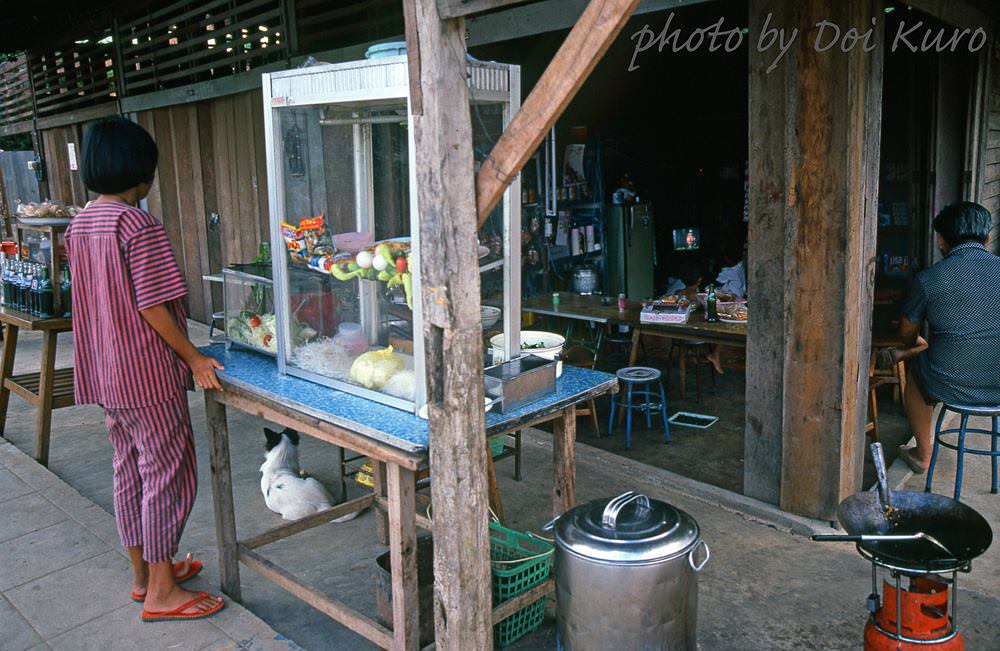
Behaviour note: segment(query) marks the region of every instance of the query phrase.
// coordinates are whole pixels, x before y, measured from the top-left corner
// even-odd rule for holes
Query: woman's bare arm
[[[142,317],[178,355],[191,370],[197,384],[204,389],[210,389],[223,390],[215,373],[215,369],[225,369],[216,359],[201,354],[187,338],[178,326],[173,315],[165,304],[161,304],[139,311]]]

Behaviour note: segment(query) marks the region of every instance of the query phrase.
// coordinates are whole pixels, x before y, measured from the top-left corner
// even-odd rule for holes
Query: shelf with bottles
[[[65,252],[65,231],[68,224],[48,225],[34,225],[16,222],[15,227],[17,239],[14,250],[3,252],[2,268],[3,302],[5,309],[16,310],[41,319],[69,317],[71,312],[70,279],[68,263]]]

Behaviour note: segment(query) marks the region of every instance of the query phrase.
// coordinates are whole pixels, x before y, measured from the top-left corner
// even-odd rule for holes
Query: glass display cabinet
[[[396,56],[339,64],[326,64],[262,75],[268,178],[275,334],[274,348],[279,373],[294,375],[416,413],[426,402],[419,246],[420,209],[417,204],[414,142],[409,123],[409,93],[407,57]],[[481,228],[479,249],[484,331],[504,332],[506,350],[520,350],[520,190],[518,178]],[[469,60],[470,112],[477,165],[486,157],[520,103],[519,67]],[[308,290],[323,307],[304,314],[295,296],[303,275],[322,279],[321,285]],[[233,306],[238,313],[252,292],[256,282],[250,282]]]

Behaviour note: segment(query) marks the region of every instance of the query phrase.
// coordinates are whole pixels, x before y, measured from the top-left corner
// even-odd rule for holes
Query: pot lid
[[[664,502],[650,499],[644,495],[630,491],[616,497],[600,499],[578,506],[559,517],[555,524],[555,536],[558,544],[574,554],[599,561],[622,563],[646,563],[670,559],[688,552],[699,542],[700,536],[698,525],[689,514]]]

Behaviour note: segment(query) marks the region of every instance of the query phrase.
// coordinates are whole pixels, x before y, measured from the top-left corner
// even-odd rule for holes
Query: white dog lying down
[[[304,478],[299,467],[299,457],[298,452],[299,434],[293,429],[287,428],[281,433],[265,428],[266,446],[266,458],[260,468],[261,474],[261,490],[266,504],[269,509],[282,515],[285,520],[297,520],[312,514],[332,508],[334,500],[322,484],[314,478]],[[336,522],[343,522],[357,517],[358,512],[332,520]]]

